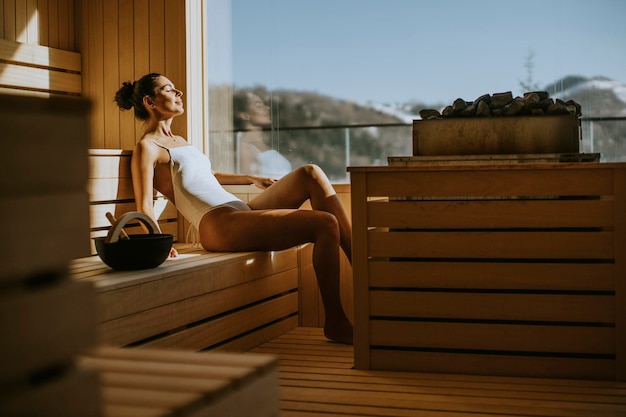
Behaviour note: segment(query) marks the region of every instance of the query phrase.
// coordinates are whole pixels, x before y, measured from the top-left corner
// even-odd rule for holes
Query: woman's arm
[[[253,184],[260,188],[265,189],[277,181],[277,180],[269,178],[253,175],[235,174],[216,172],[214,174],[219,183],[223,185],[246,185]]]
[[[132,181],[137,210],[145,214],[153,220],[158,228],[158,222],[155,217],[153,200],[154,190],[154,169],[156,165],[158,157],[158,150],[156,146],[146,141],[142,140],[136,146],[133,152],[131,162]]]
[[[133,187],[136,203],[137,210],[145,214],[153,220],[158,230],[155,232],[162,233],[155,215],[153,198],[154,190],[154,170],[158,161],[159,155],[159,150],[157,146],[145,140],[141,140],[135,147],[131,160],[131,168]],[[179,252],[172,246],[169,257],[177,257]]]

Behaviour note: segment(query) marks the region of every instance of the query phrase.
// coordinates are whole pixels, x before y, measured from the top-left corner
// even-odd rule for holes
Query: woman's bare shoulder
[[[133,152],[133,156],[139,158],[144,161],[148,162],[149,161],[156,163],[166,163],[169,159],[169,155],[165,149],[157,144],[153,139],[145,135],[135,146],[135,148]]]

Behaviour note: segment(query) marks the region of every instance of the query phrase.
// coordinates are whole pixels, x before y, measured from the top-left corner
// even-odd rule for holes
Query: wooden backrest
[[[21,43],[0,38],[0,93],[46,96],[55,95],[66,95],[81,96],[81,53],[74,52],[38,45]]]
[[[127,212],[136,210],[132,182],[130,166],[132,151],[115,149],[90,149],[89,154],[89,177],[88,188],[90,204],[90,225],[91,237],[103,236],[107,234],[111,224],[105,214],[110,211],[116,218]],[[173,204],[162,194],[155,192],[154,200],[155,204],[155,210],[162,232],[173,234],[176,242],[179,232],[178,213]],[[143,229],[139,223],[132,223],[125,229],[129,234],[138,233],[145,233]],[[92,244],[92,253],[96,252]]]

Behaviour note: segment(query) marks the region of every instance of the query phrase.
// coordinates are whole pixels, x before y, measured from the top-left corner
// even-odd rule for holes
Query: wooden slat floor
[[[353,347],[326,342],[319,328],[298,328],[258,347],[253,352],[276,354],[279,358],[281,397],[281,417],[348,416],[371,416],[478,417],[514,416],[581,417],[626,416],[626,382],[565,380],[395,372],[353,370]]]

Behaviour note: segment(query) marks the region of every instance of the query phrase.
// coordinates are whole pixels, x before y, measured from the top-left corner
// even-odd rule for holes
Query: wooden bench
[[[254,252],[226,253],[208,252],[195,245],[177,242],[176,246],[180,253],[178,258],[167,260],[157,268],[138,271],[115,271],[106,266],[97,255],[75,260],[70,264],[70,273],[76,280],[93,282],[97,292],[99,342],[104,345],[157,347],[196,350],[214,349],[245,351],[292,329],[298,325],[299,281],[304,273],[311,269],[311,247],[307,245],[276,252]],[[128,211],[135,210],[130,172],[131,151],[109,150],[91,150],[89,155],[90,175],[89,181],[91,232],[92,237],[106,234],[109,226],[105,213],[110,211],[117,217]],[[155,201],[160,225],[164,233],[173,233],[178,241],[185,233],[186,225],[173,206],[164,196],[156,194]],[[128,233],[145,233],[137,223],[126,229]],[[238,194],[245,201],[247,195]]]
[[[274,417],[279,415],[278,361],[274,356],[258,354],[208,353],[146,349],[100,348],[86,352],[79,358],[78,363],[81,369],[97,372],[99,376],[102,411],[104,416],[188,416],[205,417],[218,416],[241,417],[255,416],[262,417]]]

